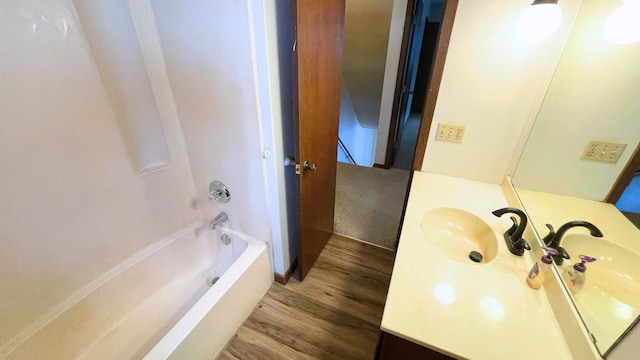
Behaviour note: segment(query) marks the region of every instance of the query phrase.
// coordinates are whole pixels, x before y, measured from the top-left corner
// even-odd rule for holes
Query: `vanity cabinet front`
[[[376,360],[396,360],[400,359],[407,360],[451,360],[452,358],[433,350],[404,339],[385,332],[381,332],[376,355]]]

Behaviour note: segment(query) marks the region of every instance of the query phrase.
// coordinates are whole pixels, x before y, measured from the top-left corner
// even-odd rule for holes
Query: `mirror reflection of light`
[[[517,30],[520,38],[528,42],[538,42],[549,38],[559,27],[562,21],[563,16],[560,7],[556,4],[539,4],[535,5],[531,5],[523,12],[518,21]]]
[[[492,296],[485,296],[480,300],[479,304],[482,314],[487,318],[494,321],[500,321],[505,316],[504,308],[498,299]]]
[[[640,41],[640,21],[638,20],[640,17],[640,2],[627,0],[622,6],[611,14],[607,20],[604,31],[606,38],[613,43],[618,44],[629,44]]]
[[[621,303],[616,307],[615,312],[616,316],[622,319],[626,320],[630,320],[634,318],[634,312],[632,307],[626,304],[622,303]]]
[[[437,300],[443,304],[448,305],[452,303],[456,300],[456,293],[454,288],[450,284],[446,283],[439,283],[434,289],[434,294]]]

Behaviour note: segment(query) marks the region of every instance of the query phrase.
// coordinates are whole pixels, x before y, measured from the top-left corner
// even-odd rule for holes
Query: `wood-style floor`
[[[379,328],[393,264],[393,252],[388,250],[339,236],[334,234],[303,282],[298,281],[292,277],[286,286],[274,283],[233,339],[218,358],[222,360],[279,359],[373,359],[379,335]]]

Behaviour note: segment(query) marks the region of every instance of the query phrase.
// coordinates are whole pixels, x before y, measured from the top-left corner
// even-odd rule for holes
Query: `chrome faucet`
[[[221,212],[212,220],[210,222],[209,229],[214,230],[220,225],[228,221],[228,216],[225,212]]]
[[[543,239],[544,244],[549,247],[558,250],[559,254],[553,256],[554,262],[558,265],[562,265],[565,258],[570,260],[570,256],[566,250],[560,246],[561,241],[566,231],[573,227],[586,227],[590,232],[591,236],[600,238],[604,236],[601,231],[596,226],[589,222],[585,221],[571,221],[562,225],[556,233],[551,225],[546,223],[546,225],[550,231]]]
[[[512,220],[513,224],[504,234],[505,241],[510,252],[521,257],[523,255],[525,250],[530,250],[530,247],[526,240],[522,238],[523,234],[528,222],[526,214],[520,209],[509,207],[499,209],[492,212],[493,216],[500,217],[507,213],[517,214],[520,219],[520,224],[513,216],[509,218]]]

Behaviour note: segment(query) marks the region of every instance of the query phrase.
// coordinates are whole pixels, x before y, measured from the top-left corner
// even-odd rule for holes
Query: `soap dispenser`
[[[581,290],[584,285],[586,277],[586,263],[596,261],[596,259],[592,257],[584,255],[580,255],[579,258],[583,261],[576,263],[571,267],[567,267],[567,269],[563,272],[562,277],[565,282],[566,286],[572,294],[576,294]]]
[[[546,255],[542,256],[538,262],[536,262],[530,270],[526,279],[527,284],[533,289],[539,289],[544,283],[549,273],[551,265],[553,261],[552,255],[558,255],[559,253],[556,249],[548,247],[542,247],[543,250],[546,251]]]

